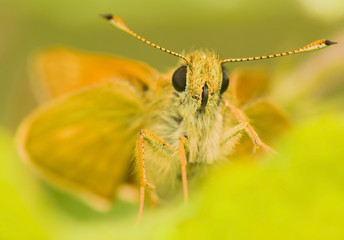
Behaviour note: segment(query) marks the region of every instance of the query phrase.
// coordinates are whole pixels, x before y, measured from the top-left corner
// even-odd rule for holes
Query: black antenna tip
[[[325,40],[325,45],[329,46],[335,44],[336,44],[338,43],[330,40]]]
[[[109,20],[113,19],[113,15],[111,14],[100,14],[100,16],[105,18],[105,19]]]

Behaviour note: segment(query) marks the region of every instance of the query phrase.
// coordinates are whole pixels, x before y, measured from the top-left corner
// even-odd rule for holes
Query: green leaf
[[[18,161],[15,155],[11,139],[1,128],[0,130],[0,155],[2,156],[0,160],[0,196],[1,194],[0,203],[0,239],[46,239],[47,237],[45,230],[37,222],[28,209],[28,207],[25,203],[25,197],[22,190],[25,186],[19,184],[23,178],[21,172],[16,169]]]

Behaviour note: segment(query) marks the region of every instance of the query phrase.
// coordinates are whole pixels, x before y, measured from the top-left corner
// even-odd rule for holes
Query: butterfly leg
[[[146,176],[146,172],[144,163],[144,142],[146,142],[150,144],[155,150],[160,151],[166,152],[171,155],[171,156],[175,154],[175,151],[171,145],[150,131],[146,129],[141,129],[140,134],[136,147],[136,156],[139,172],[140,197],[139,213],[138,214],[137,222],[141,222],[140,221],[142,217],[144,207],[145,191],[145,187],[147,186],[151,189],[155,189],[155,186],[147,182]]]
[[[179,139],[179,146],[180,162],[182,178],[183,189],[184,197],[184,202],[187,203],[188,201],[188,191],[187,176],[186,164],[187,165],[185,150],[185,144],[189,143],[188,142],[187,138],[184,136],[180,136]]]
[[[254,147],[253,152],[254,152],[260,147],[266,151],[267,152],[271,153],[275,153],[275,151],[261,140],[258,135],[255,131],[253,127],[249,123],[246,117],[243,112],[239,109],[232,105],[227,102],[225,102],[226,107],[228,107],[234,115],[237,120],[241,123],[243,123],[247,124],[245,131],[254,144]]]
[[[221,141],[221,146],[227,145],[226,144],[226,143],[240,132],[245,130],[247,128],[248,124],[247,122],[243,122],[229,129],[229,131],[225,133],[223,139]]]

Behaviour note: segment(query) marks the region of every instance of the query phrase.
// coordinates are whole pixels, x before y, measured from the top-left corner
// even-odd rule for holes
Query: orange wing
[[[265,71],[257,69],[243,69],[241,70],[237,70],[232,73],[230,77],[230,81],[229,92],[226,96],[229,101],[230,102],[242,110],[257,133],[263,142],[267,143],[268,145],[273,144],[276,139],[285,131],[290,127],[290,121],[288,115],[279,107],[275,104],[267,97],[268,95],[271,80]],[[244,136],[240,144],[237,145],[236,150],[236,154],[242,154],[251,153],[254,145],[248,136]]]
[[[238,107],[241,107],[248,103],[255,98],[260,97],[266,94],[268,90],[270,81],[269,77],[265,71],[253,69],[244,69],[240,70],[237,70],[232,73],[230,77],[229,93],[231,97],[231,102]]]
[[[52,48],[38,53],[34,55],[30,69],[32,81],[36,92],[40,100],[45,100],[57,97],[84,87],[104,83],[120,81],[126,81],[140,90],[144,90],[148,88],[154,88],[155,81],[159,75],[153,68],[143,63],[122,58],[83,52],[66,48]]]
[[[23,159],[31,165],[45,178],[59,186],[74,193],[96,208],[107,208],[112,199],[117,193],[119,187],[127,180],[133,152],[137,135],[143,124],[144,97],[142,93],[148,88],[154,90],[159,74],[146,64],[117,57],[112,57],[61,48],[55,48],[35,54],[32,59],[30,68],[32,81],[34,89],[42,100],[51,100],[42,105],[23,122],[17,133],[18,150]]]
[[[21,158],[32,166],[42,177],[80,197],[92,206],[101,209],[106,209],[117,192],[118,188],[125,180],[129,172],[129,167],[132,161],[134,148],[138,133],[142,127],[143,105],[142,99],[137,92],[117,84],[104,84],[98,86],[77,91],[60,97],[41,106],[24,120],[17,132],[17,145]]]

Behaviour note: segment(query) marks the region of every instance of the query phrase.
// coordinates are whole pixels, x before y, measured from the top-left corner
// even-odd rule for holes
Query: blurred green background
[[[125,1],[105,0],[92,1],[40,0],[20,1],[0,0],[0,147],[1,160],[0,181],[0,239],[100,239],[126,239],[128,231],[133,238],[149,238],[149,234],[154,233],[155,239],[172,239],[177,236],[192,237],[192,231],[197,232],[200,223],[204,239],[211,233],[224,232],[237,239],[254,239],[250,234],[242,235],[229,231],[224,223],[236,221],[238,228],[244,231],[246,222],[242,219],[249,219],[247,227],[255,226],[252,215],[262,217],[254,220],[264,223],[265,239],[269,239],[268,235],[276,237],[275,232],[268,233],[266,226],[273,223],[272,219],[282,217],[281,224],[273,225],[283,233],[289,228],[294,230],[295,236],[299,233],[298,228],[307,230],[302,239],[312,236],[317,239],[311,229],[319,230],[322,221],[314,221],[305,226],[311,217],[333,219],[328,229],[334,235],[328,239],[340,239],[335,219],[343,213],[343,207],[336,199],[343,200],[343,178],[332,173],[343,168],[339,160],[344,158],[340,143],[343,139],[344,77],[344,2],[340,0],[321,1],[315,0],[295,0],[285,1],[261,0],[257,1],[239,0],[185,1],[129,0]],[[251,66],[262,66],[272,73],[275,88],[271,96],[288,110],[295,122],[296,129],[281,145],[281,156],[266,162],[282,162],[276,175],[270,177],[279,182],[284,175],[286,180],[282,185],[290,198],[303,192],[300,200],[288,199],[279,206],[266,206],[263,198],[257,203],[245,202],[250,195],[235,195],[237,187],[251,191],[262,184],[267,187],[255,194],[264,194],[266,202],[275,202],[285,198],[271,194],[281,186],[271,186],[267,179],[275,167],[262,167],[263,171],[244,166],[236,166],[240,176],[233,175],[230,181],[239,181],[234,187],[222,177],[228,173],[223,170],[206,183],[206,191],[199,190],[190,204],[194,206],[188,209],[178,206],[149,218],[137,231],[131,233],[137,206],[119,202],[110,213],[103,214],[95,212],[76,200],[40,182],[33,175],[18,159],[13,148],[13,134],[20,121],[37,106],[28,80],[27,65],[30,53],[47,46],[63,45],[91,51],[119,55],[145,62],[162,72],[176,66],[179,59],[146,46],[127,35],[113,28],[98,15],[101,13],[113,13],[119,16],[134,30],[153,42],[177,52],[187,52],[198,48],[213,49],[225,58],[257,56],[295,49],[315,40],[324,38],[340,42],[333,47],[317,52],[260,62],[227,64],[227,70]],[[216,181],[221,181],[221,185],[237,198],[229,203],[244,211],[236,213],[231,207],[225,207],[225,200],[219,202],[224,205],[213,206],[210,202],[216,202],[218,196],[211,197],[212,186],[217,186]],[[303,180],[313,176],[321,169],[326,169],[327,178],[334,180],[308,188],[313,184]],[[308,206],[309,196],[324,191],[324,199],[317,199],[314,212],[303,210]],[[275,212],[272,208],[280,209],[276,214],[255,213],[260,208]],[[215,226],[207,228],[206,220],[209,213]],[[325,138],[328,144],[324,147],[316,140]],[[305,159],[301,165],[290,165],[288,161],[296,163],[301,159]],[[293,219],[298,219],[298,225],[288,225]],[[248,187],[244,184],[252,180],[256,185]],[[314,156],[320,156],[315,162],[316,168],[312,168]],[[310,141],[307,150],[303,146],[303,141]],[[257,182],[248,176],[257,176],[261,176]],[[296,186],[300,186],[296,191],[287,193]],[[331,209],[331,204],[335,204],[339,208]],[[328,170],[325,164],[333,164]],[[212,206],[216,212],[211,215]],[[297,177],[298,183],[292,182]]]

